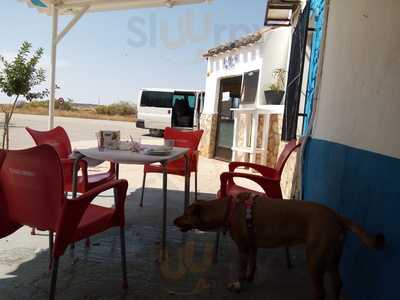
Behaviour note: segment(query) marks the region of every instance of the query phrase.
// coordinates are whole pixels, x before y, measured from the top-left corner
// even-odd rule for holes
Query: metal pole
[[[51,51],[51,65],[50,84],[50,88],[49,111],[49,118],[48,125],[49,129],[54,129],[54,106],[55,102],[56,74],[57,47],[58,23],[58,10],[55,4],[50,4],[51,13],[52,17],[52,28]]]
[[[185,178],[184,197],[184,209],[186,210],[188,207],[190,203],[190,158],[188,152],[186,152],[184,156],[185,160]]]
[[[164,162],[161,162],[163,169],[163,208],[162,229],[162,248],[161,261],[164,261],[166,257],[166,237],[167,207],[167,161],[162,161]]]

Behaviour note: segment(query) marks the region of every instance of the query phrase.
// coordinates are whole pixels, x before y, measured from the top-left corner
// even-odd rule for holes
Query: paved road
[[[72,142],[96,140],[95,133],[101,130],[121,130],[121,139],[128,139],[130,134],[133,138],[138,138],[147,133],[149,131],[136,128],[135,123],[131,122],[108,121],[102,120],[79,119],[75,118],[55,117],[55,125],[64,127],[68,133]],[[26,132],[25,127],[30,127],[39,130],[46,130],[48,125],[48,118],[45,116],[30,115],[14,114],[12,121],[12,126],[10,132],[10,149],[19,149],[34,146],[34,144],[30,136]]]

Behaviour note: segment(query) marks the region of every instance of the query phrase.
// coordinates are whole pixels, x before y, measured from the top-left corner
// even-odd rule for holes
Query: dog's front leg
[[[247,273],[249,258],[249,249],[245,248],[239,248],[239,280],[233,282],[229,284],[228,285],[228,289],[235,292],[240,292],[247,279]]]
[[[248,266],[247,279],[246,277],[247,282],[252,283],[254,280],[256,270],[257,260],[257,248],[253,248],[250,250]]]

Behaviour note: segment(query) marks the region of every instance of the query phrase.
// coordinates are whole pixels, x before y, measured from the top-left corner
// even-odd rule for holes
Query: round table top
[[[79,154],[83,155],[86,160],[88,159],[97,161],[97,165],[98,164],[105,161],[108,161],[121,164],[147,164],[159,162],[163,162],[177,160],[190,150],[187,148],[180,148],[176,147],[172,149],[168,155],[150,155],[143,153],[146,147],[145,145],[143,150],[139,152],[126,151],[122,150],[107,150],[109,149],[99,150],[98,148],[78,149],[74,150],[74,152],[71,156],[71,158],[76,158]],[[95,162],[90,163],[90,165],[96,164]],[[148,148],[152,146],[147,146]]]

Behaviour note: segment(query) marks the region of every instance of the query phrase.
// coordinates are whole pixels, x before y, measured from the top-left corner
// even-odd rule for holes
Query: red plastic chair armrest
[[[274,178],[272,179],[276,179],[280,178],[278,173],[275,169],[262,165],[252,163],[242,162],[231,162],[229,165],[229,172],[233,172],[239,167],[244,167],[253,169],[257,171],[265,177]]]
[[[124,225],[124,205],[128,184],[127,180],[118,180],[116,181],[108,182],[89,191],[72,200],[65,200],[59,220],[56,232],[56,238],[54,252],[55,257],[61,256],[64,253],[65,249],[72,240],[72,238],[86,210],[94,199],[101,193],[107,190],[114,188],[116,192],[115,203],[115,209],[121,218],[121,225]]]
[[[244,173],[230,172],[225,172],[220,175],[221,188],[220,186],[220,194],[222,198],[227,196],[228,192],[227,190],[228,182],[233,182],[233,178],[237,177],[238,178],[245,178],[250,180],[256,183],[261,186],[264,191],[266,195],[272,198],[281,198],[280,185],[280,180],[278,179],[269,178],[258,175]]]

